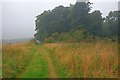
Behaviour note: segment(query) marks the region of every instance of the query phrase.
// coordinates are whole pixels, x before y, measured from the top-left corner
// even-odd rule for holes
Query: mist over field
[[[0,2],[0,42],[1,44],[2,36],[2,4]]]
[[[24,1],[19,2],[15,1],[11,2],[5,2],[1,3],[2,5],[2,14],[3,14],[1,18],[3,18],[2,21],[2,33],[3,39],[18,39],[23,38],[21,39],[26,38],[33,38],[35,33],[34,31],[35,27],[35,17],[39,14],[40,14],[45,10],[49,10],[50,8],[50,10],[57,6],[61,5],[65,6],[69,6],[71,4],[75,4],[76,0],[64,1],[49,1],[45,0],[47,1],[33,2],[26,2],[28,1],[24,2]],[[91,6],[93,7],[91,11],[91,12],[95,10],[102,10],[100,11],[104,14],[102,14],[103,17],[107,16],[107,14],[111,11],[117,10],[118,6],[117,5],[118,3],[113,1],[113,2],[109,1],[107,2],[102,1],[104,2],[100,1],[102,2],[97,1],[93,1],[93,4]]]
[[[118,51],[120,47],[120,41],[118,37],[120,37],[118,30],[120,22],[119,18],[120,12],[118,4],[118,0],[105,0],[107,1],[99,0],[90,0],[90,2],[87,0],[67,0],[63,1],[55,0],[43,0],[45,1],[31,0],[4,0],[0,5],[0,39],[3,44],[0,44],[0,78],[8,78],[12,79],[13,78],[17,79],[18,78],[22,79],[27,78],[49,78],[54,78],[58,79],[67,78],[78,78],[82,79],[93,78],[97,79],[99,78],[104,79],[108,79],[110,78],[115,79],[119,79],[119,69],[118,65],[119,65],[118,61],[119,59],[118,55]]]

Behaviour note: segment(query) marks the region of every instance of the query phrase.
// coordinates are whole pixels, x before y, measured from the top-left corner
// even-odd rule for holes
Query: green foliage
[[[118,26],[119,22],[120,22],[118,18],[119,18],[118,14],[119,16],[119,11],[111,11],[108,15],[107,17],[106,15],[105,21],[102,26],[103,36],[104,36],[110,39],[110,40],[117,41],[118,41]]]
[[[90,10],[91,9],[90,6],[91,3],[87,2],[89,3],[83,2],[77,2],[73,7],[71,11],[71,26],[74,27],[75,27],[82,24],[82,25],[86,25],[88,21],[88,14],[90,13],[88,13]]]
[[[83,30],[73,30],[68,33],[64,35],[63,36],[63,40],[69,41],[72,42],[78,42],[84,39],[85,38],[85,34],[84,34]]]
[[[98,10],[96,10],[90,14],[89,15],[89,22],[88,26],[90,27],[87,28],[89,33],[90,33],[96,36],[96,35],[99,36],[101,35],[101,28],[103,21],[103,19],[101,15],[103,14]]]
[[[105,20],[105,22],[103,26],[104,29],[103,29],[106,35],[107,36],[112,37],[110,36],[118,35],[118,11],[112,11],[114,12],[111,11],[108,15]]]
[[[36,34],[34,35],[36,40],[38,40],[42,42],[58,42],[63,41],[74,42],[78,42],[82,40],[87,40],[89,41],[97,39],[101,37],[101,38],[103,37],[113,39],[113,37],[117,38],[113,40],[116,40],[117,42],[118,30],[118,21],[119,23],[118,18],[118,11],[111,11],[106,18],[102,18],[102,13],[98,10],[96,10],[90,13],[91,7],[91,3],[89,2],[76,2],[75,5],[70,5],[70,7],[65,7],[61,5],[61,6],[56,7],[52,10],[45,11],[40,15],[37,16],[35,21],[36,23]]]

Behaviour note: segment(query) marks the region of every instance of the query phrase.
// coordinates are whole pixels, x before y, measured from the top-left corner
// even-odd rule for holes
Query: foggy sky
[[[75,4],[76,0],[69,0],[65,1],[57,0],[47,0],[36,2],[35,1],[38,1],[36,0],[33,1],[35,2],[30,2],[31,1],[32,1],[34,0],[30,0],[29,1],[29,2],[25,2],[26,1],[28,0],[23,0],[25,1],[23,2],[18,2],[16,1],[18,0],[14,0],[17,2],[6,2],[2,2],[2,17],[1,16],[0,14],[0,17],[3,20],[1,21],[1,19],[0,19],[0,24],[1,24],[2,21],[2,26],[2,27],[1,26],[0,29],[1,27],[2,29],[2,33],[3,39],[12,39],[25,38],[29,38],[34,37],[35,21],[35,17],[39,14],[40,14],[45,10],[49,10],[50,8],[50,10],[56,7],[57,6],[61,5],[65,6],[69,6],[69,4]],[[117,3],[118,0],[115,0],[116,2],[111,2],[112,1],[114,0],[109,0],[110,2],[98,2],[94,2],[92,6],[93,8],[92,12],[93,11],[96,10],[96,9],[101,11],[103,14],[103,16],[106,16],[109,11],[112,11],[117,10],[118,6]],[[9,0],[3,0],[6,1],[11,1]],[[0,12],[1,14],[1,9],[0,8]],[[96,0],[92,0],[94,1]]]
[[[0,39],[3,39],[2,38],[2,7],[0,2]],[[1,40],[0,41],[1,44]]]

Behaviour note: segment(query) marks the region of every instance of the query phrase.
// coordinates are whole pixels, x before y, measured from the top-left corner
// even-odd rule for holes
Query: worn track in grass
[[[34,54],[33,52],[34,55],[32,60],[26,69],[21,75],[22,78],[58,78],[58,76],[55,70],[50,56],[49,57],[49,52],[48,52],[46,48],[45,50],[45,48],[41,46],[37,46],[35,50],[36,50]]]

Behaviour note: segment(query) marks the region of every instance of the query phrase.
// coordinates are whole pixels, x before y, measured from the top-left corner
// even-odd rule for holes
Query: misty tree
[[[87,39],[91,36],[96,37],[94,36],[104,37],[108,37],[112,38],[113,36],[117,36],[118,32],[118,21],[119,23],[118,18],[118,11],[111,11],[106,18],[102,18],[102,13],[98,10],[96,10],[90,13],[91,7],[91,3],[89,2],[76,2],[75,5],[70,5],[69,7],[65,7],[61,5],[51,10],[45,11],[41,14],[37,16],[36,17],[35,24],[36,22],[36,29],[35,27],[36,34],[34,35],[36,40],[43,41],[53,42],[56,41],[68,40],[69,38],[69,41],[79,41]]]
[[[105,21],[102,28],[103,30],[103,32],[105,36],[113,39],[118,38],[118,23],[120,22],[118,18],[119,18],[118,13],[119,15],[119,11],[113,11],[109,12],[108,16],[106,16]]]

